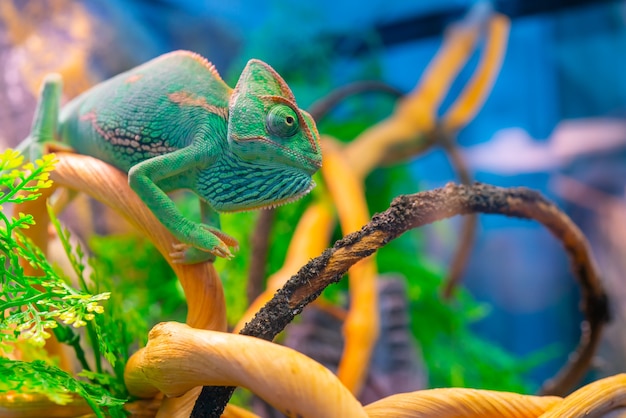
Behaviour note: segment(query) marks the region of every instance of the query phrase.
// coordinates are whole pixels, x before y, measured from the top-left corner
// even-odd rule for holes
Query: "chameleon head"
[[[257,60],[250,60],[243,71],[231,97],[229,105],[228,146],[234,156],[248,172],[252,169],[257,180],[266,177],[265,186],[275,190],[275,196],[255,197],[234,207],[222,208],[222,210],[237,210],[271,206],[291,201],[311,190],[314,185],[311,177],[321,166],[322,158],[318,132],[314,121],[308,113],[298,108],[292,92],[280,75],[264,62]]]

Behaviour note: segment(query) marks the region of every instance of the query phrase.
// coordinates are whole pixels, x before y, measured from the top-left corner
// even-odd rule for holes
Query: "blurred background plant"
[[[267,60],[286,79],[304,109],[334,89],[356,80],[380,80],[408,94],[438,51],[448,24],[461,18],[476,2],[349,2],[318,2],[315,6],[286,1],[270,0],[255,3],[208,1],[21,1],[0,1],[0,113],[0,143],[3,148],[17,144],[28,132],[39,81],[50,70],[63,74],[65,99],[70,99],[94,83],[177,47],[194,50],[212,60],[231,86],[248,58]],[[615,238],[623,223],[618,210],[624,198],[624,155],[626,135],[622,48],[626,46],[624,2],[509,1],[482,3],[512,18],[508,48],[499,76],[482,109],[456,136],[462,155],[475,179],[503,186],[526,185],[570,206],[572,216],[591,236],[592,243],[607,274],[607,284],[620,296],[622,241]],[[561,365],[579,336],[578,294],[560,247],[538,226],[500,217],[481,217],[462,285],[451,301],[443,301],[441,292],[460,227],[456,220],[410,232],[381,250],[376,259],[379,273],[399,273],[406,278],[411,330],[418,342],[429,387],[464,386],[531,393]],[[185,321],[184,296],[171,271],[150,244],[135,236],[125,223],[91,200],[78,198],[66,216],[75,235],[85,241],[98,275],[111,282],[111,304],[123,319],[114,326],[133,326],[122,345],[125,352],[144,342],[150,327],[163,319]],[[395,195],[433,188],[455,178],[454,169],[441,147],[434,147],[415,160],[374,170],[364,181],[369,213],[384,210]],[[247,282],[251,258],[251,238],[259,213],[223,215],[223,228],[238,239],[242,246],[235,260],[215,262],[226,291],[229,325],[234,326],[249,305]],[[387,94],[365,93],[351,96],[318,122],[320,131],[347,143],[392,113],[397,98]],[[264,278],[281,269],[296,223],[314,198],[316,194],[275,211]],[[446,91],[435,116],[445,115],[472,77],[482,57],[479,46]],[[613,374],[623,360],[623,315],[617,310],[616,332],[606,344],[599,374]],[[349,292],[345,283],[326,290],[324,301],[346,308]],[[197,215],[195,200],[182,192],[178,202],[191,217]],[[342,236],[337,228],[332,237]]]

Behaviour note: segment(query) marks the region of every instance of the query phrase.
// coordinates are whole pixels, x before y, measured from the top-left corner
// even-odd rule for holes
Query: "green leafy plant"
[[[116,291],[111,294],[109,311],[115,317],[120,319],[118,326],[123,326],[127,340],[122,344],[126,346],[139,342],[142,346],[146,342],[149,329],[157,323],[166,320],[185,322],[187,307],[183,290],[175,274],[154,245],[145,238],[132,233],[102,236],[95,235],[89,239],[89,247],[93,256],[90,263],[98,277],[97,281]],[[132,257],[127,256],[132,253]]]
[[[0,392],[10,391],[46,394],[52,401],[63,404],[68,401],[71,393],[81,395],[99,417],[109,416],[116,417],[126,416],[121,407],[125,401],[126,395],[120,374],[124,365],[117,360],[123,358],[115,336],[120,334],[103,315],[105,308],[102,303],[111,297],[109,292],[97,292],[98,285],[90,279],[86,279],[86,267],[82,247],[70,245],[70,233],[62,227],[49,208],[51,219],[76,275],[78,281],[74,285],[64,273],[49,263],[42,251],[23,234],[23,230],[34,224],[33,215],[18,213],[16,217],[8,217],[4,211],[5,207],[37,199],[41,195],[40,190],[51,186],[49,175],[54,167],[54,155],[47,155],[33,163],[24,163],[23,158],[17,151],[7,150],[0,155],[0,266],[2,273],[0,284],[0,310],[4,313],[0,322],[0,348],[9,353],[15,343],[28,344],[41,347],[53,333],[59,341],[72,347],[84,371],[74,377],[57,366],[52,358],[39,359],[29,362],[12,360],[2,357],[0,363]],[[24,259],[39,274],[27,275],[19,260]],[[77,328],[86,328],[87,338],[81,338]],[[93,354],[88,361],[86,350]],[[107,370],[115,370],[114,375],[108,374]]]
[[[98,417],[107,416],[103,408],[107,407],[109,417],[126,417],[121,408],[126,400],[113,397],[107,389],[103,386],[78,379],[63,370],[44,361],[38,360],[30,362],[10,360],[5,358],[0,358],[0,375],[2,379],[0,383],[0,391],[10,391],[34,393],[39,393],[45,395],[51,400],[61,405],[69,403],[72,399],[71,393],[81,396],[94,411]]]

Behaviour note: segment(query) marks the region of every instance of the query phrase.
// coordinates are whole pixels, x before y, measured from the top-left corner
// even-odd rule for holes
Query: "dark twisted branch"
[[[375,215],[370,222],[359,231],[351,234],[336,242],[334,246],[308,263],[286,283],[243,329],[240,333],[270,340],[284,329],[303,308],[317,297],[325,287],[340,280],[350,266],[367,256],[408,230],[454,216],[478,213],[497,214],[538,221],[561,241],[570,258],[572,269],[581,287],[581,308],[585,316],[579,345],[573,354],[555,377],[545,385],[541,393],[562,395],[578,382],[588,368],[598,343],[603,326],[608,320],[608,310],[607,297],[602,286],[585,237],[571,219],[537,192],[524,188],[500,188],[483,184],[457,185],[451,183],[442,188],[396,198],[385,212]],[[234,388],[216,387],[204,387],[195,405],[191,417],[219,417]]]

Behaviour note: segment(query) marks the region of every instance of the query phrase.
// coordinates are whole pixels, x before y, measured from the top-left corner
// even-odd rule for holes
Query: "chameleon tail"
[[[61,91],[62,89],[62,80],[59,74],[54,73],[46,76],[41,90],[34,117],[30,135],[20,143],[16,149],[25,155],[29,160],[34,161],[44,154],[44,143],[54,141],[58,123]]]

